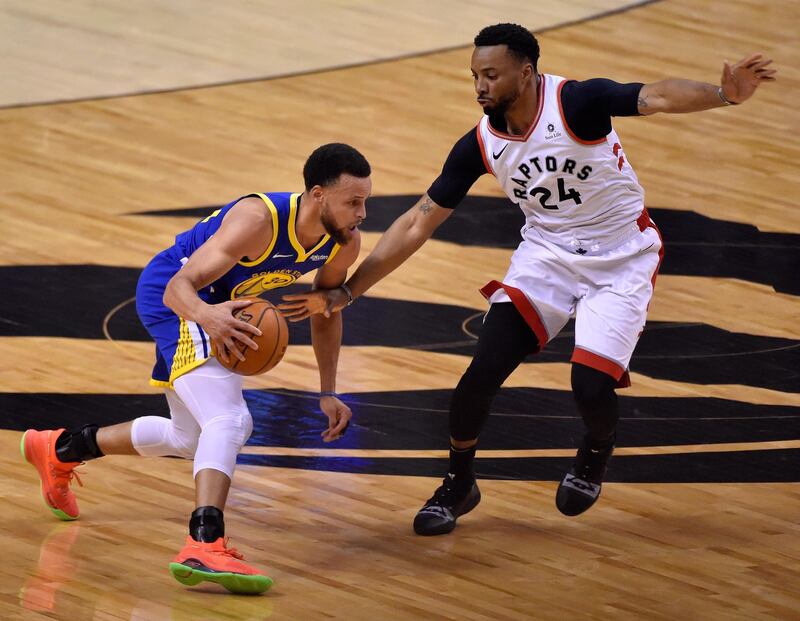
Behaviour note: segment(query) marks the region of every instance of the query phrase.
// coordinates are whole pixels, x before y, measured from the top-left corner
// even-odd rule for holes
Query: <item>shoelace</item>
[[[237,549],[232,547],[230,548],[227,547],[228,545],[229,538],[225,538],[223,544],[223,549],[221,554],[229,556],[239,560],[244,560],[244,555],[240,553]]]
[[[456,492],[454,481],[449,476],[445,476],[442,485],[435,491],[433,496],[427,501],[426,505],[437,504],[447,505],[452,503],[452,497]]]
[[[68,471],[59,470],[55,466],[51,465],[51,472],[55,478],[56,487],[60,488],[62,493],[66,493],[73,478],[78,482],[79,486],[84,487],[78,473],[74,468]]]
[[[229,539],[227,537],[223,541],[222,548],[213,547],[204,549],[207,553],[216,554],[222,556],[228,556],[238,560],[243,560],[245,556],[235,548],[227,548]],[[194,541],[193,546],[203,549],[205,545],[211,545],[209,544],[204,544]]]

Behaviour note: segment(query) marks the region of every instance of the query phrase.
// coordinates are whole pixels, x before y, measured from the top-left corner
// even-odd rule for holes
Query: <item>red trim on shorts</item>
[[[580,144],[587,145],[595,145],[607,142],[607,137],[602,138],[590,141],[583,140],[577,137],[571,129],[568,124],[564,114],[561,99],[561,92],[563,87],[568,80],[566,79],[559,83],[556,97],[559,111],[562,122],[567,132],[571,139]]]
[[[610,376],[617,381],[617,387],[622,388],[630,386],[630,379],[627,370],[614,361],[579,347],[575,347],[571,358],[571,362],[584,365],[602,372]]]
[[[496,176],[490,165],[486,154],[486,150],[484,142],[481,134],[480,127],[480,123],[476,127],[476,133],[480,151],[483,162],[487,172],[495,176]]]
[[[596,369],[609,375],[617,381],[616,388],[625,388],[631,386],[629,372],[613,361],[592,352],[576,347],[571,358],[571,362],[582,364]],[[653,274],[651,281],[654,288],[656,279],[664,254],[663,239],[659,230],[655,224],[650,218],[646,208],[645,207],[636,222],[639,228],[642,232],[648,228],[654,228],[661,241],[661,247],[659,251],[659,261]]]
[[[655,287],[656,280],[664,255],[664,243],[660,231],[653,221],[650,219],[649,214],[645,207],[637,220],[637,225],[642,232],[647,228],[654,228],[661,242],[661,247],[659,251],[659,260],[651,280],[652,286]]]
[[[488,300],[494,293],[500,289],[504,290],[536,336],[539,342],[537,352],[543,348],[549,339],[546,329],[536,309],[521,290],[493,279],[480,289],[480,293]]]

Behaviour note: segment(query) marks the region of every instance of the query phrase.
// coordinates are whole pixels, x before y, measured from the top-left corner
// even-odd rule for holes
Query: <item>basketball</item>
[[[254,350],[242,344],[237,344],[246,358],[242,362],[231,352],[228,364],[219,358],[221,364],[235,373],[248,376],[262,374],[272,369],[280,362],[284,355],[288,344],[288,328],[285,320],[279,311],[268,301],[258,298],[242,298],[255,300],[252,304],[236,311],[233,316],[260,329],[262,333],[259,337],[249,333],[250,338],[258,344],[258,349]]]

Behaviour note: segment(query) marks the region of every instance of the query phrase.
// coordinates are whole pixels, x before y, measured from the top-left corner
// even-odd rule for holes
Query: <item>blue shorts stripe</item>
[[[202,327],[197,323],[198,330],[201,340],[203,348],[203,357],[206,358],[209,356],[207,343],[204,331]]]

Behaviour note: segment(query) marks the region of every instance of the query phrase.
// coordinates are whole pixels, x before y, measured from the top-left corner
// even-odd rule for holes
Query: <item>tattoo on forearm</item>
[[[641,107],[648,107],[647,100],[645,97],[638,96],[638,106]]]
[[[433,209],[434,205],[433,201],[429,198],[426,198],[424,202],[420,205],[420,210],[426,215]]]

